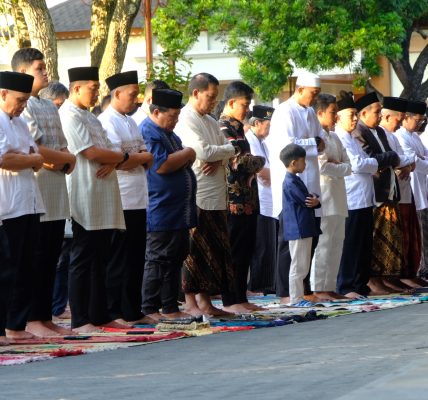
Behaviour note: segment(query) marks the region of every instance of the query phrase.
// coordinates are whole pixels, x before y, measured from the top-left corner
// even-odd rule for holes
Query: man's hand
[[[270,187],[271,186],[270,169],[268,168],[264,168],[257,174],[261,181],[262,185],[266,187]]]
[[[203,166],[202,167],[202,171],[204,175],[209,176],[214,175],[218,169],[221,165],[222,161],[220,159],[219,161],[211,162],[205,162]]]
[[[187,156],[188,156],[188,162],[187,166],[192,166],[194,162],[196,159],[196,153],[193,148],[189,147],[187,147],[182,150],[183,151],[185,151]]]
[[[325,144],[324,140],[320,137],[315,137],[315,138],[317,145],[317,150],[319,154],[324,152],[325,148]]]
[[[32,159],[33,167],[32,167],[35,172],[39,171],[43,166],[44,159],[43,156],[37,153],[32,153],[28,155]]]
[[[319,199],[316,196],[312,195],[308,197],[306,197],[305,203],[308,208],[312,208],[317,207],[320,203]]]
[[[115,169],[115,164],[103,164],[105,165],[101,165],[101,167],[97,170],[96,177],[99,179],[103,179],[109,176]]]

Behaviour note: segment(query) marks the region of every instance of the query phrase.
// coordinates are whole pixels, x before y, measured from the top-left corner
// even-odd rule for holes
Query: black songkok
[[[358,112],[359,112],[366,107],[374,103],[379,102],[376,92],[370,92],[357,100],[355,103],[356,108]]]
[[[34,77],[30,75],[23,73],[8,71],[0,72],[0,89],[6,89],[11,90],[23,93],[31,93],[34,79]]]
[[[106,83],[109,88],[110,92],[118,87],[133,84],[138,84],[138,75],[137,71],[133,70],[135,71],[131,71],[120,73],[113,75],[106,79]]]
[[[152,104],[161,107],[177,109],[181,109],[184,105],[182,101],[183,94],[179,91],[171,89],[153,89],[152,94]]]
[[[98,67],[75,67],[77,68],[72,68],[68,70],[69,82],[71,83],[77,81],[99,81],[99,72]]]

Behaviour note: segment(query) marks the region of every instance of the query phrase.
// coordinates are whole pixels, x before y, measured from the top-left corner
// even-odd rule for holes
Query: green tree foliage
[[[243,78],[265,99],[270,99],[276,95],[286,83],[295,66],[315,71],[330,69],[336,67],[349,68],[357,75],[355,84],[361,85],[366,83],[371,76],[379,75],[381,71],[378,61],[378,56],[386,56],[390,61],[404,87],[403,96],[410,98],[426,98],[428,94],[428,82],[422,84],[423,74],[428,61],[428,46],[422,53],[414,67],[410,66],[409,55],[410,34],[417,30],[422,16],[428,16],[428,0],[269,0],[263,1],[241,0],[217,0],[216,5],[217,9],[210,20],[210,28],[219,32],[230,50],[237,51],[241,58],[240,72]]]
[[[163,50],[154,67],[154,75],[158,78],[164,80],[173,87],[185,86],[191,76],[185,72],[192,61],[185,53],[189,50],[197,40],[201,31],[207,26],[208,20],[215,8],[216,2],[212,0],[169,0],[166,6],[158,8],[152,20],[153,33],[156,37],[157,41]]]

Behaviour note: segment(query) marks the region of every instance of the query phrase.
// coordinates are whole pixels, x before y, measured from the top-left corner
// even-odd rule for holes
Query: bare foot
[[[314,294],[318,300],[316,301],[321,302],[326,302],[331,301],[337,299],[333,296],[332,296],[330,292],[321,291],[319,292],[314,292]]]
[[[8,339],[17,340],[24,340],[37,338],[35,336],[29,332],[25,331],[19,331],[6,329],[6,336]]]
[[[201,308],[203,315],[218,316],[228,316],[233,315],[233,314],[222,309],[217,308],[212,305],[205,308]]]
[[[185,305],[184,312],[187,314],[194,316],[200,316],[204,314],[204,313],[199,307],[195,306],[191,307],[186,307]]]
[[[402,292],[409,288],[409,287],[397,279],[390,279],[387,278],[383,279],[383,284],[389,289],[391,289],[395,291],[396,292]]]
[[[368,286],[370,289],[370,295],[388,295],[386,294],[396,293],[396,291],[384,285],[383,281],[381,277],[373,277],[369,279]],[[378,294],[373,294],[376,293]]]
[[[331,296],[335,299],[341,300],[346,299],[347,299],[347,297],[335,292],[329,292],[330,296]]]
[[[350,292],[344,295],[347,299],[359,300],[365,297],[356,292]]]
[[[132,321],[127,321],[128,324],[132,326],[137,325],[150,325],[158,323],[156,322],[158,321],[148,316],[144,316],[138,320]]]
[[[280,297],[280,304],[284,304],[288,305],[290,302],[290,297]]]
[[[247,289],[246,295],[251,297],[252,296],[262,296],[264,295],[263,292],[255,292],[248,290]]]
[[[319,299],[315,294],[312,294],[308,295],[304,295],[304,300],[309,301],[315,303],[319,301]]]
[[[72,335],[73,333],[74,332],[70,329],[60,326],[56,324],[51,321],[45,321],[43,322],[44,326],[53,331],[56,332],[61,335]]]
[[[178,312],[163,314],[165,313],[160,314],[162,315],[162,318],[171,319],[183,318],[187,318],[191,317],[191,315],[184,312],[178,311]]]
[[[151,313],[153,314],[149,314],[145,316],[149,318],[154,321],[156,322],[154,323],[158,323],[160,319],[164,318],[162,314],[158,313]]]
[[[12,342],[13,341],[9,339],[5,336],[0,336],[0,346],[7,346],[11,344]]]
[[[44,324],[42,321],[30,321],[32,322],[27,322],[26,331],[32,334],[37,337],[43,338],[56,337],[60,336],[60,334],[55,331],[50,329],[46,326]]]
[[[423,287],[420,281],[416,278],[410,278],[406,279],[404,278],[399,280],[401,281],[401,282],[408,286],[412,288],[419,288]]]
[[[101,329],[103,327],[109,328],[124,329],[129,328],[129,324],[125,321],[120,319],[120,321],[123,321],[123,323],[116,322],[119,320],[114,320],[109,322],[105,324],[100,325]]]
[[[244,307],[251,311],[260,311],[264,310],[264,308],[256,305],[252,303],[247,302],[245,303],[241,303]]]
[[[222,309],[230,313],[236,314],[240,314],[251,313],[251,311],[247,308],[241,304],[232,304],[234,305],[222,307],[224,308]]]
[[[75,333],[81,333],[85,334],[92,333],[99,333],[103,332],[102,329],[98,328],[92,324],[89,323],[79,327],[71,329]]]

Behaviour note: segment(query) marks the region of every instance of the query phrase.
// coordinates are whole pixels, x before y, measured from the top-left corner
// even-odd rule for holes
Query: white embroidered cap
[[[305,87],[315,87],[320,88],[320,77],[316,74],[309,72],[305,72],[298,75],[296,82],[296,86]]]

